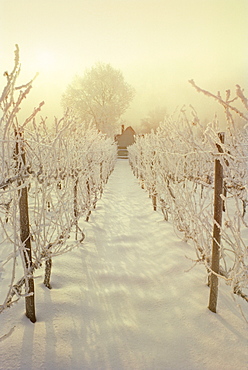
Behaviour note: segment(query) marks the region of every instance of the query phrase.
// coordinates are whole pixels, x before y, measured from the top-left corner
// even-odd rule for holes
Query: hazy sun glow
[[[115,68],[121,70],[126,81],[136,89],[136,96],[125,118],[128,124],[137,125],[155,106],[164,106],[172,113],[177,106],[191,104],[205,114],[211,110],[206,107],[206,97],[201,98],[189,84],[187,80],[194,79],[199,86],[215,93],[219,90],[235,89],[236,83],[247,89],[247,66],[248,58],[247,35],[248,0],[103,0],[24,0],[12,0],[0,2],[2,36],[0,40],[0,83],[3,72],[12,67],[15,44],[19,44],[23,80],[28,79],[38,71],[40,75],[35,85],[37,97],[37,101],[45,100],[46,115],[53,116],[63,113],[60,105],[61,95],[76,74],[83,75],[86,68],[90,68],[97,62],[109,63]]]
[[[48,72],[56,68],[56,63],[57,63],[55,55],[51,51],[47,50],[39,50],[36,55],[36,59],[35,63],[39,69],[39,71],[37,72],[44,71],[48,71]]]

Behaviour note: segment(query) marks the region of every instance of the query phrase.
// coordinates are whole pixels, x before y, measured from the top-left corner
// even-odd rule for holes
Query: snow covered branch
[[[227,93],[227,100],[223,101],[219,95],[215,96],[195,86],[200,91],[215,98],[229,110],[227,113],[225,142],[221,144],[218,134],[221,130],[216,119],[211,122],[206,126],[202,125],[194,110],[192,119],[183,108],[177,117],[167,117],[156,131],[136,138],[136,143],[129,148],[129,159],[135,175],[140,179],[141,186],[147,190],[151,198],[156,197],[157,207],[161,209],[166,220],[170,217],[180,235],[194,245],[198,262],[206,264],[208,274],[211,273],[211,251],[213,223],[213,207],[214,163],[215,159],[219,160],[223,168],[224,178],[224,188],[222,196],[223,204],[223,222],[220,228],[221,237],[220,250],[220,268],[223,273],[219,274],[230,285],[233,292],[237,293],[247,289],[248,279],[247,259],[248,255],[246,233],[248,224],[246,208],[247,203],[248,177],[248,145],[247,147],[248,137],[246,113],[241,112],[232,107],[232,111],[239,114],[245,120],[237,126],[230,112],[233,100]],[[246,107],[247,101],[239,87],[236,93]],[[241,296],[247,296],[243,291]]]
[[[44,103],[39,104],[20,126],[18,119],[18,114],[22,102],[32,87],[33,80],[16,88],[16,81],[20,71],[19,56],[19,50],[16,46],[14,68],[10,74],[6,73],[7,83],[1,96],[0,105],[2,113],[0,124],[0,138],[1,142],[0,163],[1,168],[0,177],[0,194],[1,198],[0,211],[0,281],[1,297],[5,297],[0,307],[0,313],[14,302],[14,295],[18,298],[32,296],[27,288],[29,279],[42,264],[46,264],[45,281],[46,286],[50,287],[51,263],[53,257],[57,256],[70,251],[81,244],[84,239],[84,233],[79,224],[80,218],[89,219],[90,214],[97,201],[101,197],[104,186],[114,166],[117,153],[117,147],[111,140],[101,133],[91,124],[79,122],[67,113],[62,119],[47,123],[44,119],[37,121],[36,116]],[[22,197],[25,192],[26,200],[26,216],[25,227],[28,232],[24,238],[24,232]],[[25,284],[25,293],[21,292]],[[72,236],[75,229],[75,238]]]

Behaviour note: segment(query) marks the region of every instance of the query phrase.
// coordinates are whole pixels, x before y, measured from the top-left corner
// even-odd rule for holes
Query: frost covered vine
[[[220,93],[215,95],[199,88],[191,81],[192,85],[199,91],[217,100],[224,108],[226,116],[225,138],[224,143],[220,142],[218,134],[222,130],[216,118],[206,126],[202,125],[195,111],[192,107],[190,115],[184,107],[178,114],[171,117],[167,117],[157,130],[148,134],[136,137],[136,142],[129,149],[129,160],[135,174],[139,179],[142,185],[149,193],[153,201],[154,210],[159,206],[166,219],[171,218],[176,229],[185,240],[191,241],[195,248],[197,262],[205,264],[208,274],[211,274],[211,248],[213,236],[213,203],[214,165],[215,159],[219,159],[223,167],[224,179],[224,188],[222,196],[223,204],[223,220],[221,228],[220,265],[218,276],[226,281],[231,287],[232,292],[240,295],[247,300],[248,274],[248,264],[247,237],[248,217],[246,210],[248,187],[248,147],[247,100],[242,89],[237,85],[236,96],[232,99],[230,91],[226,91],[226,98],[222,99]],[[239,102],[243,109],[234,106],[234,102]]]
[[[91,212],[102,193],[105,184],[115,164],[117,149],[116,145],[108,138],[102,134],[91,124],[79,122],[72,116],[66,114],[62,119],[48,122],[44,119],[37,120],[37,114],[44,103],[40,104],[21,125],[18,116],[22,102],[32,88],[33,80],[24,85],[17,87],[17,79],[20,72],[19,49],[16,45],[14,67],[12,73],[4,72],[7,82],[0,99],[1,116],[0,125],[0,139],[1,143],[0,162],[1,169],[0,178],[0,283],[2,302],[0,302],[0,312],[9,307],[20,298],[34,296],[34,291],[29,291],[29,284],[33,277],[35,270],[45,263],[45,277],[44,282],[47,287],[51,288],[50,281],[52,258],[67,252],[80,245],[85,237],[80,224],[80,219],[88,220]],[[25,189],[28,216],[28,220],[24,226],[29,231],[23,240],[23,204],[21,200]],[[29,248],[32,253],[30,259]],[[35,321],[35,316],[31,321]]]

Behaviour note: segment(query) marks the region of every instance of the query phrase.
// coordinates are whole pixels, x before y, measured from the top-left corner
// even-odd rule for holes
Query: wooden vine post
[[[79,184],[78,174],[75,174],[74,178],[75,178],[73,191],[74,195],[73,195],[74,213],[74,217],[76,229],[76,233],[75,238],[77,241],[78,229],[78,218],[79,214],[78,205],[78,182]]]
[[[209,306],[208,307],[212,312],[216,313],[217,302],[218,294],[218,278],[217,274],[219,274],[220,245],[221,239],[221,230],[222,220],[223,202],[222,198],[223,190],[223,168],[220,159],[215,158],[215,162],[214,185],[214,224],[213,231],[212,254],[211,265],[210,286]],[[221,143],[224,143],[224,133],[219,133],[218,135]],[[223,153],[222,146],[216,143],[219,153]]]
[[[19,177],[18,182],[20,223],[20,237],[22,245],[22,249],[21,251],[25,265],[25,269],[26,295],[25,299],[26,311],[26,315],[34,324],[36,321],[35,308],[34,285],[33,273],[32,258],[31,242],[30,233],[29,218],[28,203],[28,191],[27,187],[24,183],[24,179],[26,164],[26,159],[23,139],[20,132],[16,132],[16,146],[15,150],[18,173]]]
[[[156,211],[157,209],[157,201],[156,184],[156,173],[154,167],[155,169],[156,159],[156,153],[157,152],[153,151],[152,156],[151,167],[151,171],[153,176],[153,180],[151,192],[152,194],[151,196],[152,200],[153,210]]]

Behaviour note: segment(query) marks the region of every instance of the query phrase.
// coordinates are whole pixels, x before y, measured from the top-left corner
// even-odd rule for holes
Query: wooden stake
[[[32,270],[32,254],[31,247],[30,230],[29,223],[28,200],[28,191],[27,186],[24,185],[24,180],[19,178],[18,183],[18,187],[20,187],[19,194],[19,201],[20,223],[20,238],[23,245],[23,249],[21,252],[23,256],[25,263],[26,286],[26,293],[29,295],[25,298],[26,310],[26,315],[32,323],[36,322],[35,310],[34,289],[34,282]],[[16,133],[16,155],[17,167],[20,174],[24,169],[26,164],[26,160],[23,142],[23,140],[20,133]]]
[[[223,193],[223,168],[219,159],[215,159],[215,167],[214,190],[214,222],[213,233],[212,254],[211,269],[212,271],[210,277],[210,289],[209,304],[208,308],[213,312],[216,313],[217,302],[218,294],[218,276],[215,274],[219,274],[219,263],[220,253],[221,231],[222,217],[223,205],[223,201],[221,197]],[[224,133],[219,133],[218,135],[221,143],[224,143]],[[219,153],[223,152],[222,148],[218,143],[217,146]]]

